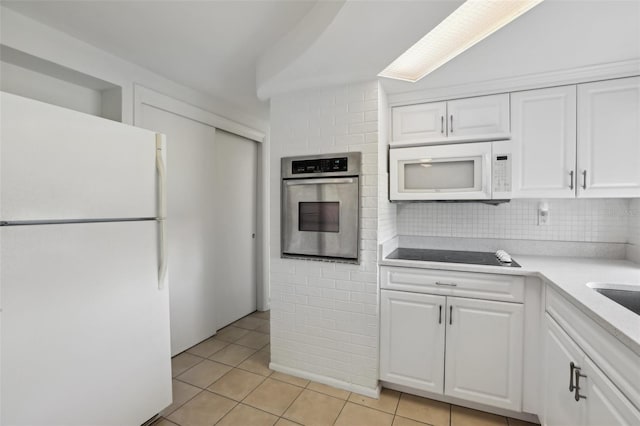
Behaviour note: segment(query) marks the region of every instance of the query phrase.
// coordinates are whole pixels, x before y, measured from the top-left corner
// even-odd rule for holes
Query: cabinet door
[[[576,132],[576,86],[565,86],[554,88],[511,93],[512,147],[513,187],[512,198],[575,198]]]
[[[584,384],[580,383],[582,389],[580,393],[585,395],[586,399],[582,402],[586,405],[586,425],[591,426],[614,425],[627,426],[640,425],[640,413],[618,389],[590,359],[585,356],[583,362],[584,366],[583,371],[586,376],[584,379]]]
[[[418,141],[441,140],[446,138],[446,102],[438,102],[395,107],[392,110],[392,129],[393,137],[392,141]]]
[[[571,366],[572,362],[579,367],[584,367],[580,364],[583,359],[583,353],[571,339],[547,313],[545,319],[545,329],[544,333],[545,351],[544,363],[542,370],[544,375],[542,392],[544,411],[544,419],[543,424],[554,426],[580,425],[584,424],[584,402],[576,402],[574,398],[574,391],[570,390],[570,384],[573,383]]]
[[[413,388],[441,394],[443,390],[444,374],[445,307],[446,299],[442,296],[383,290],[381,294],[381,324],[380,379],[394,383],[409,386]]]
[[[447,104],[448,119],[447,120],[448,135],[449,139],[476,139],[489,140],[504,139],[509,137],[509,94],[500,94],[498,95],[485,96],[449,101]]]
[[[454,297],[447,297],[447,325],[445,381],[445,395],[516,411],[521,409],[523,347],[523,304],[479,300]]]
[[[640,76],[578,85],[578,170],[579,175],[578,197],[640,197]]]

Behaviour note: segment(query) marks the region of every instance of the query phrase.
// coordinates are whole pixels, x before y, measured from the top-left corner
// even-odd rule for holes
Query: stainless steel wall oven
[[[282,158],[281,225],[281,257],[300,257],[358,263],[359,259],[360,184],[361,153],[357,152],[335,154]]]

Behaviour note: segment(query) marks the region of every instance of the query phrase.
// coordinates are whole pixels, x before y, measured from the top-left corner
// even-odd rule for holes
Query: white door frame
[[[267,164],[269,157],[269,147],[268,136],[262,132],[251,127],[225,118],[195,106],[160,93],[138,84],[134,84],[134,115],[133,120],[134,126],[141,127],[142,107],[146,105],[163,110],[206,125],[229,132],[248,139],[257,142],[258,156],[257,213],[256,211],[257,233],[256,268],[257,304],[258,310],[269,310],[269,239],[268,224],[269,200],[267,195],[269,190],[269,169]]]

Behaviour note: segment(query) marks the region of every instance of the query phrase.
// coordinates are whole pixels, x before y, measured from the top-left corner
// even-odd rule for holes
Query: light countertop
[[[634,285],[640,287],[640,265],[626,260],[518,255],[513,253],[513,258],[523,267],[511,268],[492,266],[388,259],[384,257],[380,260],[380,265],[486,273],[525,276],[537,276],[547,281],[562,293],[578,308],[640,356],[640,315],[636,314],[588,287],[586,283],[610,283]],[[390,252],[387,248],[382,250],[385,256]]]

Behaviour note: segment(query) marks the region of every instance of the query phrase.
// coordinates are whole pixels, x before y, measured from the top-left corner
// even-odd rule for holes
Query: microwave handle
[[[313,178],[309,179],[291,180],[286,180],[285,183],[287,186],[306,185],[331,184],[348,184],[356,182],[356,178]]]

